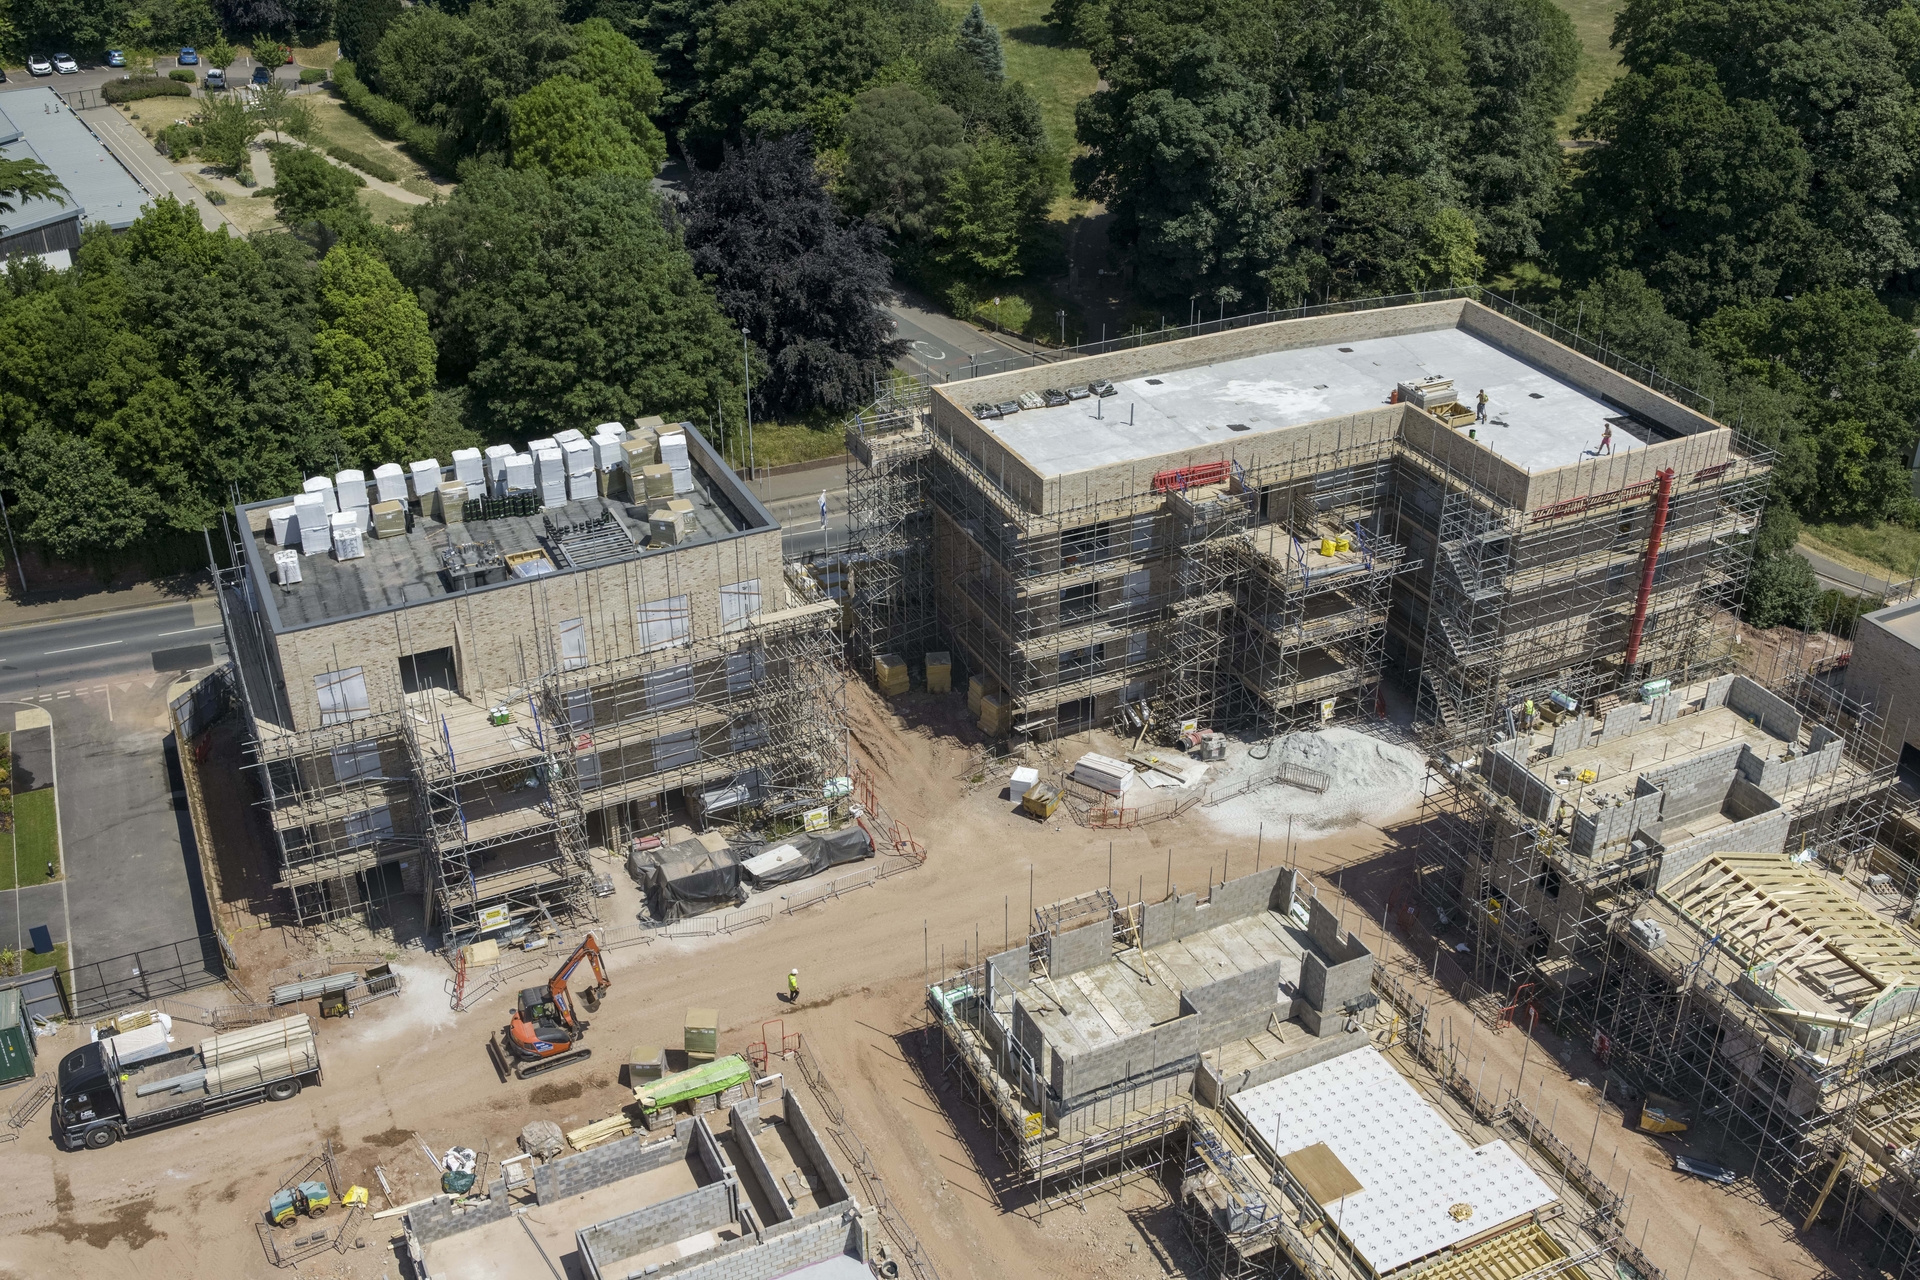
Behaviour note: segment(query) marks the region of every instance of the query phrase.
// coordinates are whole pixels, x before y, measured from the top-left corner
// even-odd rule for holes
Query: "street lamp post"
[[[743,348],[743,370],[746,385],[745,398],[746,427],[749,473],[749,481],[753,479],[756,472],[751,411],[751,385],[749,331],[744,324],[742,328]]]

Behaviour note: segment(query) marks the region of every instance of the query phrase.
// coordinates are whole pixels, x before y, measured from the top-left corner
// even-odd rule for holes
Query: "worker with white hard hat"
[[[789,1003],[797,1004],[799,988],[798,972],[797,968],[790,970],[788,981]]]

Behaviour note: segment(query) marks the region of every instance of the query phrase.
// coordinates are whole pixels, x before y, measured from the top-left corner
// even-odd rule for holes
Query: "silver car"
[[[61,53],[54,55],[53,62],[54,70],[61,74],[76,74],[79,70],[77,63],[69,54]]]
[[[54,74],[52,65],[46,58],[31,56],[27,60],[27,68],[31,76],[44,77]]]

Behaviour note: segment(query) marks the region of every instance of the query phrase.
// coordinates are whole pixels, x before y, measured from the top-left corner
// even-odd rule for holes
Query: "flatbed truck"
[[[295,1097],[305,1084],[320,1084],[321,1068],[311,1018],[301,1015],[214,1036],[197,1046],[125,1064],[117,1059],[111,1037],[73,1050],[61,1060],[57,1076],[58,1104],[55,1119],[66,1150],[105,1148],[124,1138],[201,1119],[265,1100],[284,1101]]]

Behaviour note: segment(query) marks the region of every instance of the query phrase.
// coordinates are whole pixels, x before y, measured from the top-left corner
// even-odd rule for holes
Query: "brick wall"
[[[1186,1013],[1176,1019],[1098,1047],[1065,1052],[1059,1044],[1052,1045],[1051,1078],[1054,1090],[1068,1105],[1082,1095],[1197,1055],[1202,1047],[1200,1040],[1201,1018],[1197,1013]]]
[[[783,1090],[783,1102],[786,1120],[822,1183],[818,1196],[823,1204],[837,1204],[852,1200],[850,1189],[833,1162],[801,1101],[789,1090]]]
[[[755,1097],[749,1097],[729,1109],[729,1126],[735,1144],[745,1165],[747,1176],[758,1189],[768,1204],[773,1223],[791,1221],[794,1215],[783,1191],[777,1184],[756,1139],[761,1127],[759,1100]]]
[[[1790,823],[1789,816],[1785,811],[1775,811],[1734,823],[1692,840],[1667,848],[1662,857],[1656,888],[1665,888],[1707,857],[1721,852],[1776,853],[1784,851]]]
[[[1720,810],[1747,748],[1744,743],[1732,742],[1706,752],[1645,772],[1642,776],[1662,791],[1666,797],[1660,814],[1663,824],[1680,825]]]
[[[1290,1003],[1281,1006],[1277,993],[1281,981],[1293,981],[1301,971],[1301,964],[1288,956],[1214,982],[1186,989],[1181,995],[1181,1010],[1199,1015],[1198,1044],[1203,1051],[1233,1040],[1241,1039],[1263,1030],[1276,1013],[1283,1019],[1291,1015]]]
[[[1550,819],[1557,805],[1557,797],[1552,788],[1506,751],[1495,749],[1483,753],[1482,766],[1490,783],[1497,792],[1513,800],[1524,815],[1542,820]]]
[[[689,1118],[676,1121],[673,1138],[650,1143],[638,1133],[598,1146],[588,1151],[566,1155],[534,1169],[536,1200],[543,1205],[686,1159],[695,1121]]]
[[[595,1280],[622,1280],[624,1271],[607,1271],[623,1258],[715,1230],[735,1221],[734,1188],[727,1183],[714,1183],[662,1202],[579,1230],[576,1235],[580,1258]]]
[[[758,1235],[722,1243],[691,1257],[664,1265],[654,1275],[682,1280],[769,1280],[841,1255],[866,1263],[868,1250],[864,1213],[856,1207],[834,1205],[789,1222],[773,1225]]]
[[[1920,743],[1920,648],[1909,638],[1920,603],[1908,603],[1866,614],[1858,624],[1846,677],[1848,695],[1871,705],[1884,721],[1884,741],[1897,755],[1904,745]]]
[[[1727,692],[1726,705],[1770,734],[1787,742],[1797,741],[1802,724],[1802,716],[1787,703],[1748,677],[1736,675]]]
[[[1108,962],[1112,956],[1112,929],[1110,920],[1104,918],[1067,932],[1052,934],[1049,939],[1048,975],[1057,980]]]
[[[422,1247],[455,1234],[502,1219],[509,1214],[506,1185],[503,1181],[491,1190],[486,1205],[469,1205],[456,1210],[449,1196],[441,1195],[409,1210],[403,1219],[407,1232]],[[431,1280],[443,1280],[436,1276]]]

